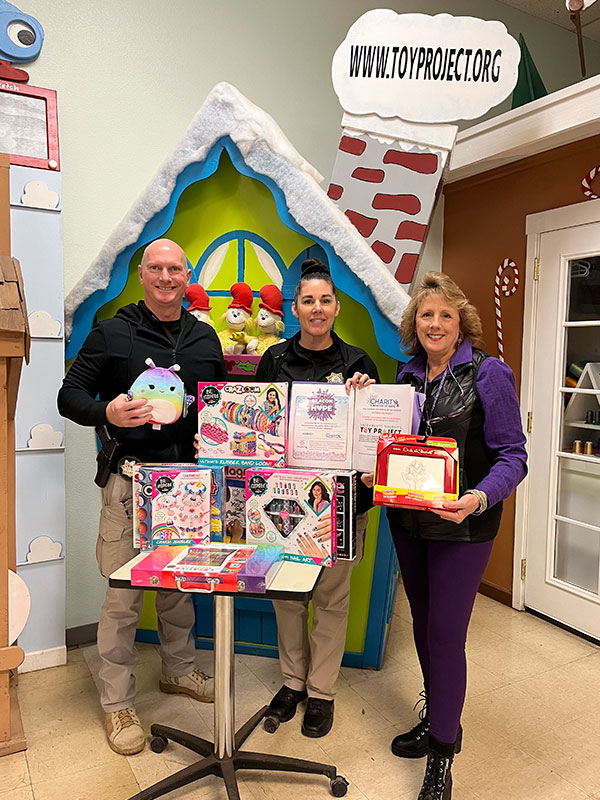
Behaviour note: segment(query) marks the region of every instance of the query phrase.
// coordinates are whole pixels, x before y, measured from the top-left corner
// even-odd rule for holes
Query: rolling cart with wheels
[[[242,745],[263,719],[266,731],[269,725],[274,725],[272,732],[278,729],[279,721],[268,715],[269,707],[265,706],[258,711],[236,732],[234,726],[235,683],[234,678],[234,594],[220,592],[214,594],[214,659],[215,685],[214,720],[214,743],[183,731],[159,724],[151,725],[151,749],[157,753],[163,752],[171,740],[202,756],[198,761],[134,795],[130,800],[153,800],[210,775],[220,776],[224,781],[229,800],[241,800],[235,773],[240,770],[282,771],[322,775],[329,779],[331,795],[343,798],[349,785],[346,779],[337,773],[335,766],[296,758],[241,750]],[[266,595],[269,599],[304,599],[310,596],[320,573],[320,567],[286,562],[278,572]],[[137,556],[110,576],[110,586],[130,588],[130,568],[141,556]]]

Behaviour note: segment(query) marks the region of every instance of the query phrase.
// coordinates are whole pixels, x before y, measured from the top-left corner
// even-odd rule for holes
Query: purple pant
[[[426,687],[429,693],[430,732],[435,738],[444,743],[452,743],[456,739],[466,691],[466,664],[465,645],[468,626],[476,594],[492,550],[493,540],[481,543],[430,541],[414,538],[391,523],[392,536],[399,561],[405,590],[411,607],[415,643]]]

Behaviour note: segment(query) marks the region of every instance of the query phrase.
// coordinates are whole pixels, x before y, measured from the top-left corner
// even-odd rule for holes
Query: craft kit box
[[[178,589],[182,591],[221,591],[263,594],[282,563],[283,548],[279,546],[262,547],[213,543],[208,545],[187,547],[165,546],[146,554],[131,570],[131,582],[133,586],[144,586],[157,588]]]
[[[356,556],[356,541],[357,537],[356,528],[357,494],[357,472],[353,470],[336,473],[334,477],[336,484],[336,520],[337,542],[337,559],[342,560],[353,560]]]
[[[219,468],[209,470],[204,465],[188,464],[136,464],[133,474],[133,546],[147,551],[159,545],[181,545],[223,540],[223,470]]]
[[[198,421],[199,443],[198,458],[200,463],[222,466],[285,466],[288,408],[288,383],[218,382],[219,383],[198,383]]]
[[[374,502],[379,505],[393,506],[412,509],[440,508],[443,502],[457,500],[459,489],[459,452],[457,443],[454,439],[438,437],[422,437],[395,434],[387,436],[381,436],[379,440],[375,473]]]
[[[332,472],[262,468],[264,469],[246,469],[246,540],[248,544],[278,544],[284,547],[284,560],[289,560],[331,566],[336,562],[337,552],[336,480]]]

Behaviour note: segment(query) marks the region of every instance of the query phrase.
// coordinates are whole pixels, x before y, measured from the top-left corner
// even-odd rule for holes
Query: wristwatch
[[[478,498],[479,504],[478,508],[471,513],[475,516],[478,516],[487,510],[488,504],[488,500],[487,495],[483,491],[475,489],[466,490],[464,494],[472,494]]]

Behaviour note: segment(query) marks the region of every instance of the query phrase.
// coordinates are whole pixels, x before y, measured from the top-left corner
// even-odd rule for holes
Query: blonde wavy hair
[[[441,294],[453,305],[457,308],[460,318],[460,330],[463,336],[471,341],[473,347],[484,348],[482,325],[477,309],[469,301],[458,285],[447,275],[441,272],[430,271],[423,276],[404,312],[399,331],[401,342],[409,355],[415,355],[424,350],[416,335],[416,317],[419,307],[424,299],[432,294]]]

